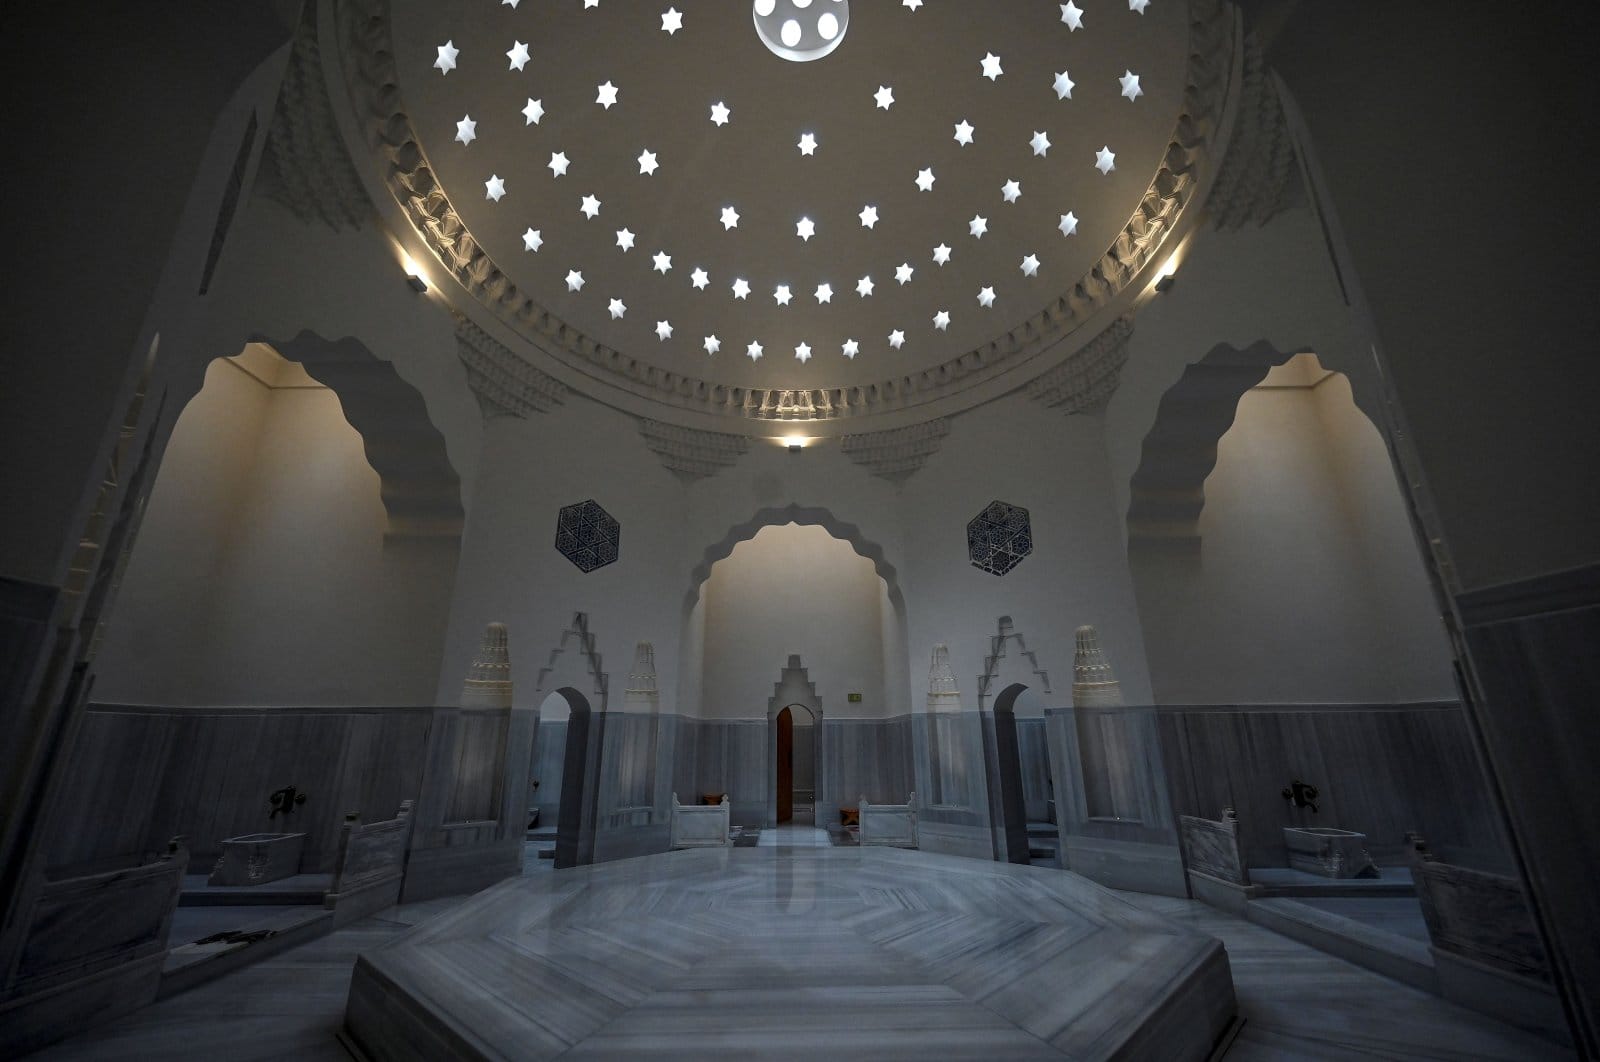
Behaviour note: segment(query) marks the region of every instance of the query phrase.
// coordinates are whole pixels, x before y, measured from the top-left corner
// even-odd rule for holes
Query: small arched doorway
[[[997,768],[991,785],[990,810],[997,860],[1027,865],[1031,863],[1021,756],[1016,718],[1017,703],[1030,689],[1022,683],[1014,683],[1001,691],[995,702],[993,712],[993,762]]]
[[[565,701],[568,711],[561,771],[555,856],[555,869],[564,869],[592,861],[592,832],[584,829],[586,807],[594,798],[590,733],[592,714],[588,701],[582,693],[570,687],[562,687],[551,694]]]
[[[786,706],[778,712],[775,722],[776,728],[775,798],[776,806],[775,822],[780,825],[788,823],[816,825],[816,719],[810,708],[798,703]]]

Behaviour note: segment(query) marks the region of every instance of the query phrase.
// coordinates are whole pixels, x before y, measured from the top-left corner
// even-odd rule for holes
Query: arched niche
[[[591,816],[586,813],[595,781],[591,776],[594,758],[591,754],[591,740],[598,740],[598,734],[590,732],[595,722],[589,701],[582,692],[570,686],[562,686],[551,693],[565,704],[567,715],[557,820],[556,869],[564,869],[592,861],[593,830]]]
[[[420,393],[356,339],[330,341],[304,331],[278,348],[253,342],[231,357],[212,359],[201,378],[173,380],[161,423],[152,434],[152,489],[137,547],[131,550],[121,605],[109,618],[100,690],[104,698],[154,704],[433,704],[463,517],[459,481]],[[296,659],[294,668],[272,666],[280,655]]]

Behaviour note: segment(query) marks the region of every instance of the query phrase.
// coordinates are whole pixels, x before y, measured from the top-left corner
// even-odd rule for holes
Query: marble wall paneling
[[[1049,757],[1045,718],[1016,718],[1018,745],[1027,821],[1032,822],[1052,821],[1049,817],[1049,802],[1054,799],[1054,786]]]
[[[856,806],[863,794],[873,803],[904,804],[915,787],[912,753],[912,717],[908,714],[885,719],[823,719],[821,739],[822,765],[818,773],[817,822],[820,826],[836,821],[839,806]]]
[[[729,794],[732,825],[761,825],[765,819],[768,801],[768,723],[763,720],[699,720],[694,785],[689,792],[678,792],[683,803],[697,803],[702,794],[720,792]]]
[[[72,760],[51,862],[58,866],[91,864],[164,849],[170,836],[187,835],[193,869],[205,869],[218,857],[221,839],[243,833],[287,828],[308,833],[302,867],[309,873],[331,870],[344,814],[357,810],[366,821],[392,818],[404,798],[417,799],[430,712],[424,709],[272,708],[193,709],[93,706],[86,716]],[[268,819],[270,792],[290,784],[309,796],[287,823]]]
[[[1402,862],[1404,832],[1419,829],[1443,859],[1483,869],[1497,870],[1508,865],[1504,844],[1485,778],[1480,773],[1461,707],[1447,702],[1408,705],[1164,706],[1158,712],[1160,737],[1176,812],[1215,819],[1226,805],[1237,809],[1243,842],[1255,865],[1284,865],[1283,825],[1330,826],[1367,833],[1369,850],[1381,862]],[[1296,778],[1319,787],[1318,813],[1292,810],[1280,792]]]
[[[559,811],[563,762],[568,724],[563,720],[558,722],[540,722],[532,755],[531,780],[539,782],[539,788],[530,794],[529,806],[539,808],[541,827],[556,827]]]

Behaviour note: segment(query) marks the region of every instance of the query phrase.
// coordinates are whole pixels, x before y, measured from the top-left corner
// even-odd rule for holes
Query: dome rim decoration
[[[507,367],[510,374],[544,373],[600,402],[635,414],[690,427],[757,434],[762,423],[800,421],[822,436],[888,429],[951,415],[1018,389],[1067,361],[1134,309],[1153,277],[1163,249],[1173,247],[1197,224],[1231,128],[1242,52],[1240,16],[1225,0],[1191,0],[1183,101],[1159,166],[1133,214],[1092,268],[1040,311],[980,346],[923,369],[865,384],[801,387],[743,387],[667,369],[602,343],[550,311],[512,281],[479,245],[437,182],[401,93],[390,35],[390,0],[350,0],[322,11],[321,34],[338,45],[320,49],[330,86],[343,84],[350,109],[337,117],[346,138],[376,157],[381,169],[357,164],[375,205],[407,242],[411,237],[471,298],[446,298],[453,314],[495,338],[503,356],[525,364]],[[548,365],[513,350],[522,342],[548,357]]]

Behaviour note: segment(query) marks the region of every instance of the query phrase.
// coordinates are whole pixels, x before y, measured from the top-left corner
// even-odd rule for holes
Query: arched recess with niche
[[[213,359],[185,403],[172,402],[140,542],[129,561],[119,607],[110,618],[97,697],[103,701],[164,705],[424,705],[433,703],[464,515],[460,484],[420,393],[356,339],[329,340],[305,331],[280,343],[251,342],[237,355]]]
[[[769,704],[778,665],[798,652],[829,708],[812,733],[817,740],[815,805],[818,825],[831,820],[837,805],[854,803],[863,795],[884,802],[902,802],[915,786],[911,754],[909,668],[906,658],[906,607],[897,571],[881,544],[826,509],[793,505],[760,509],[706,548],[692,571],[683,602],[679,702],[685,739],[679,742],[676,765],[679,792],[728,792],[736,824],[766,824],[775,814],[771,719],[791,701]],[[862,644],[842,645],[841,627],[828,625],[829,609],[861,628]],[[746,630],[733,622],[736,599],[759,630]],[[828,586],[844,587],[860,608],[829,597]],[[718,659],[736,661],[737,674],[714,666]],[[781,601],[798,604],[803,614],[788,615]],[[825,569],[819,580],[811,561]]]
[[[1127,551],[1159,703],[1368,702],[1416,701],[1455,696],[1447,645],[1388,447],[1345,375],[1325,369],[1311,351],[1284,351],[1260,341],[1242,349],[1220,343],[1186,370],[1163,396],[1130,485]]]

